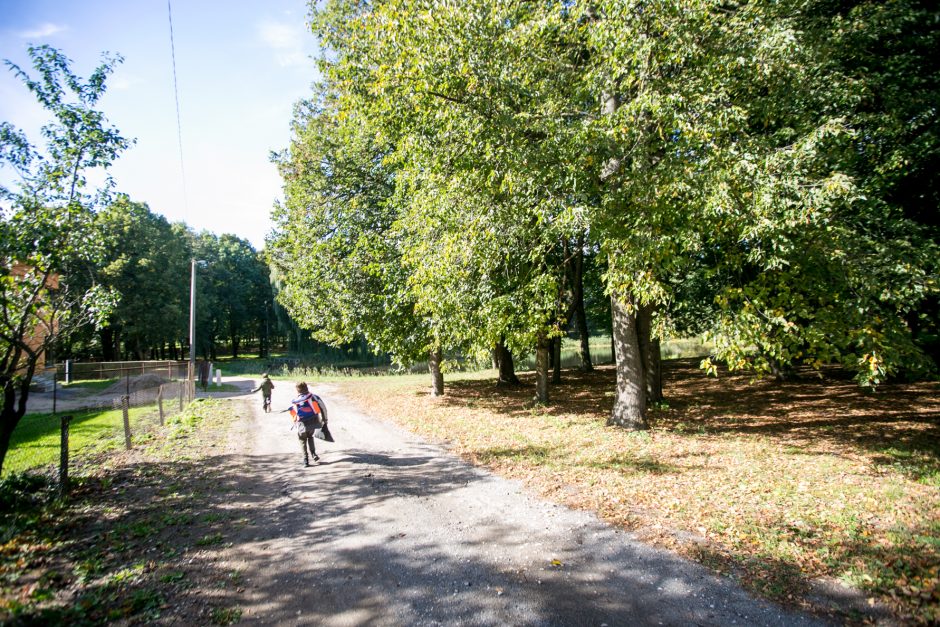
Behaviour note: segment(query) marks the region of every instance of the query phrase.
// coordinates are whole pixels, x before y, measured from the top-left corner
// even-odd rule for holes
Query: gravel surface
[[[242,453],[238,467],[228,470],[238,480],[229,507],[252,513],[253,524],[230,535],[232,542],[217,565],[239,574],[241,622],[267,624],[374,625],[817,625],[820,620],[754,599],[730,579],[718,577],[702,567],[643,544],[585,512],[569,510],[528,495],[520,485],[464,463],[443,448],[361,413],[325,385],[312,388],[325,399],[336,444],[317,441],[321,464],[306,469],[287,413],[262,414],[259,394],[253,415],[235,429]],[[276,382],[274,410],[287,407],[294,389],[286,382]]]

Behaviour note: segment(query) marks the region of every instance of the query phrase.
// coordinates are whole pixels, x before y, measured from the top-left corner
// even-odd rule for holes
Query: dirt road
[[[254,525],[233,534],[219,566],[238,575],[242,622],[265,624],[378,625],[814,625],[818,620],[753,599],[729,579],[718,578],[699,566],[637,542],[586,513],[568,510],[527,495],[518,484],[469,466],[442,448],[360,413],[326,385],[312,387],[327,401],[335,444],[317,442],[322,464],[306,469],[287,414],[262,414],[259,399],[248,423],[235,429],[243,459],[235,473],[240,484],[231,494],[231,507],[253,512]],[[274,409],[286,408],[294,390],[280,381],[274,392]]]

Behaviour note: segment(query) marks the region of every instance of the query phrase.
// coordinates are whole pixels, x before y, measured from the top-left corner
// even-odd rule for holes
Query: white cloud
[[[262,40],[269,46],[275,49],[288,49],[301,47],[300,32],[290,24],[277,22],[266,20],[259,27],[259,34]]]
[[[265,45],[273,50],[278,64],[283,67],[288,67],[304,65],[309,63],[308,55],[304,49],[304,39],[306,32],[302,22],[297,24],[265,20],[258,27],[259,38]]]
[[[50,37],[59,33],[67,30],[68,27],[46,22],[30,30],[22,31],[18,33],[19,37],[23,39],[38,39]]]
[[[129,75],[116,75],[108,82],[108,87],[110,90],[123,91],[129,90],[135,86],[146,83],[143,79],[137,76]]]

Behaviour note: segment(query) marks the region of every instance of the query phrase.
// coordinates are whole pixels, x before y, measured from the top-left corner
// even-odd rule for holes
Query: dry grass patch
[[[836,370],[791,383],[753,382],[746,376],[705,377],[690,360],[665,363],[667,405],[651,411],[652,430],[636,434],[605,425],[613,400],[613,371],[608,368],[589,374],[566,371],[563,383],[552,387],[552,403],[544,407],[534,405],[531,374],[518,389],[496,388],[492,372],[453,376],[442,399],[428,396],[428,376],[387,377],[341,382],[344,392],[372,413],[385,416],[423,435],[446,443],[465,458],[527,483],[541,494],[571,506],[588,509],[656,544],[670,548],[738,577],[754,591],[777,600],[817,611],[833,611],[819,595],[820,582],[840,581],[862,592],[860,608],[843,605],[835,611],[848,620],[863,620],[887,609],[901,620],[925,623],[940,621],[940,393],[937,383],[883,386],[875,393],[865,392]]]

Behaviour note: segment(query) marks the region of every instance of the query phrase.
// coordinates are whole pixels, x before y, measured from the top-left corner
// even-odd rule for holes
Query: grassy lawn
[[[212,393],[234,393],[245,392],[241,387],[231,384],[224,383],[220,384],[210,383],[205,392]],[[202,388],[197,386],[197,392],[201,392]]]
[[[522,375],[524,386],[508,390],[496,388],[494,371],[448,376],[444,398],[429,397],[429,376],[361,377],[339,382],[342,392],[372,412],[449,445],[467,459],[524,482],[547,497],[570,506],[587,509],[657,545],[667,547],[736,577],[753,591],[783,603],[822,612],[812,592],[825,582],[840,581],[861,591],[863,604],[887,608],[904,621],[935,624],[940,618],[940,388],[937,384],[885,385],[875,393],[867,393],[836,373],[792,383],[752,382],[748,376],[705,377],[692,360],[665,362],[667,404],[651,412],[652,429],[636,434],[605,425],[613,401],[614,375],[609,367],[588,375],[565,370],[563,383],[552,387],[553,403],[535,407],[533,375]],[[863,613],[842,613],[840,619],[864,619]]]
[[[51,464],[58,464],[60,453],[60,417],[64,412],[58,415],[46,414],[28,414],[23,417],[13,434],[9,451],[3,465],[3,475]],[[69,429],[71,455],[98,452],[124,445],[123,416],[119,409],[75,413]],[[132,427],[144,417],[154,412],[153,407],[130,408],[129,415]]]

